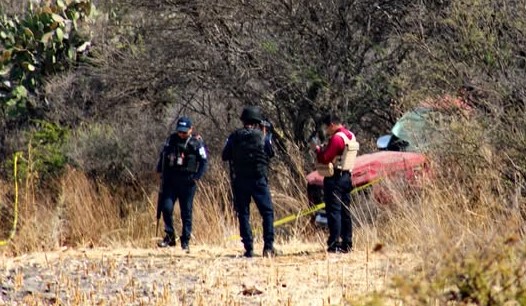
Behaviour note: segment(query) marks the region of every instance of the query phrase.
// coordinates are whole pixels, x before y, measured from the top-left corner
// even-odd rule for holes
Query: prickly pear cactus
[[[95,14],[95,8],[91,0],[51,0],[41,1],[38,5],[32,4],[24,16],[0,16],[0,110],[5,119],[16,118],[27,112],[29,108],[35,107],[35,98],[46,76],[68,69],[78,61],[88,51],[90,44],[89,22]]]

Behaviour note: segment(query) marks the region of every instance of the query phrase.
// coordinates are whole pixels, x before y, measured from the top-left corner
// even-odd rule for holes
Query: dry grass
[[[383,187],[390,191],[394,204],[390,206],[379,206],[367,193],[356,196],[352,209],[355,220],[354,242],[355,252],[348,256],[328,256],[324,251],[325,231],[311,227],[308,217],[278,229],[278,245],[286,255],[272,260],[261,258],[250,260],[237,258],[243,251],[238,239],[228,239],[237,233],[237,224],[230,202],[230,186],[227,172],[219,162],[213,161],[213,166],[205,181],[200,183],[194,206],[194,236],[191,254],[185,255],[178,249],[162,250],[154,249],[156,182],[137,182],[133,189],[139,190],[138,195],[126,196],[118,189],[90,180],[81,172],[71,169],[55,183],[56,195],[39,194],[30,175],[21,190],[21,223],[16,238],[3,252],[0,280],[11,287],[3,297],[9,301],[23,298],[26,304],[43,304],[55,302],[77,305],[98,303],[104,299],[106,305],[143,304],[167,305],[180,304],[206,305],[265,304],[316,305],[362,303],[361,295],[381,296],[379,304],[424,305],[430,301],[408,302],[407,295],[419,297],[418,291],[403,291],[404,285],[392,285],[393,276],[418,275],[424,277],[418,282],[406,286],[419,289],[422,283],[430,282],[456,259],[483,251],[492,254],[500,251],[502,238],[520,239],[525,231],[521,209],[526,203],[519,191],[525,186],[512,186],[500,176],[497,168],[464,166],[451,162],[447,168],[435,171],[431,179],[422,179],[422,187],[414,189],[401,188],[400,181],[382,181]],[[289,179],[286,184],[281,178],[279,184],[273,181],[272,190],[278,218],[307,206],[303,183]],[[39,277],[47,279],[51,287],[47,289],[35,284]],[[4,186],[2,192],[3,203],[9,202],[9,189]],[[254,208],[253,224],[256,228],[261,221]],[[21,255],[34,251],[47,251],[41,255]],[[281,177],[291,177],[277,164]],[[88,248],[83,251],[70,251],[69,247]],[[181,227],[176,208],[176,227]],[[246,297],[243,292],[257,294]],[[434,302],[442,301],[439,295]]]
[[[272,260],[259,257],[252,260],[239,258],[242,248],[239,242],[225,239],[238,231],[230,209],[208,203],[218,203],[228,190],[228,180],[214,188],[202,186],[195,208],[195,245],[188,256],[178,249],[163,250],[147,248],[153,245],[154,209],[147,201],[121,218],[116,200],[107,189],[87,180],[83,174],[72,170],[63,178],[59,206],[51,211],[49,203],[36,203],[39,216],[23,222],[17,238],[10,247],[13,252],[20,253],[24,250],[56,249],[63,245],[79,247],[104,246],[108,248],[70,249],[3,258],[0,277],[6,289],[3,298],[6,302],[18,300],[26,304],[117,305],[257,305],[317,305],[365,303],[361,297],[382,293],[381,304],[404,305],[397,289],[392,289],[392,278],[406,273],[422,275],[448,265],[447,259],[460,252],[467,254],[485,244],[494,245],[491,238],[519,230],[522,221],[516,214],[512,219],[500,209],[502,199],[486,188],[476,197],[483,201],[474,207],[469,201],[473,194],[459,185],[446,184],[440,179],[409,196],[395,193],[396,207],[376,209],[373,200],[363,196],[352,209],[358,223],[354,232],[356,251],[351,255],[327,255],[324,251],[325,232],[310,230],[308,236],[301,234],[302,221],[296,225],[296,231],[289,231],[279,239],[279,246],[285,255]],[[397,191],[396,182],[385,182],[386,187]],[[39,218],[55,221],[39,223]],[[215,188],[225,188],[221,193]],[[148,197],[156,197],[153,191]],[[25,204],[23,210],[30,211]]]
[[[133,186],[119,187],[108,185],[90,179],[82,172],[69,167],[63,176],[51,183],[53,191],[42,191],[36,189],[38,174],[29,172],[20,189],[20,224],[17,236],[8,249],[13,254],[21,254],[26,252],[51,250],[64,246],[129,246],[146,247],[155,245],[155,236],[156,222],[155,218],[157,201],[158,180],[153,176],[146,176],[146,181],[132,177]],[[212,166],[204,181],[199,184],[194,202],[193,217],[194,228],[193,241],[198,244],[204,243],[220,245],[231,240],[238,233],[237,222],[231,201],[231,190],[228,172],[220,161],[212,160]],[[308,205],[304,192],[304,182],[294,182],[289,179],[287,185],[282,182],[271,190],[274,202],[277,218],[296,212]],[[286,234],[304,232],[308,222],[300,222],[287,228]],[[254,206],[252,220],[254,227],[260,226],[261,220]],[[174,210],[176,229],[180,229],[179,208],[177,203]],[[276,165],[278,177],[288,177],[284,166]],[[158,234],[163,235],[163,225],[161,220]],[[4,195],[10,191],[10,185],[6,184]],[[4,218],[6,226],[11,215],[7,214]],[[10,207],[5,204],[4,210],[10,213]]]

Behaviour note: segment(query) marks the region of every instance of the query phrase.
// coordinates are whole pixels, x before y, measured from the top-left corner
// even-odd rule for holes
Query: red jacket
[[[324,164],[328,164],[333,161],[336,156],[342,155],[345,148],[345,142],[342,137],[335,134],[341,132],[345,133],[346,136],[351,140],[355,138],[354,134],[342,126],[342,127],[338,129],[334,135],[330,138],[327,146],[323,148],[318,147],[316,150],[317,160],[320,163]]]

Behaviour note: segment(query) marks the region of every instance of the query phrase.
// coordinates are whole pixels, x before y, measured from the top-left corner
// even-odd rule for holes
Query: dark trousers
[[[329,230],[328,247],[333,248],[337,246],[340,238],[343,246],[348,247],[352,247],[352,224],[350,210],[350,193],[352,189],[352,185],[349,172],[339,172],[333,176],[324,178],[324,200],[326,207],[327,218]]]
[[[274,230],[273,226],[274,218],[274,212],[270,192],[268,186],[267,178],[263,177],[257,179],[249,178],[241,178],[239,177],[235,179],[233,186],[234,192],[234,203],[239,222],[240,230],[240,234],[243,243],[246,250],[253,250],[253,238],[250,223],[250,203],[252,198],[253,198],[263,220],[263,235],[265,247],[269,249],[273,247],[274,235]]]
[[[193,201],[196,189],[196,184],[189,176],[179,176],[177,177],[173,177],[164,182],[164,186],[162,194],[163,199],[162,214],[165,226],[165,230],[166,234],[174,236],[175,232],[173,224],[173,217],[174,203],[178,200],[179,202],[182,224],[181,244],[186,244],[189,242],[192,230],[192,211]]]

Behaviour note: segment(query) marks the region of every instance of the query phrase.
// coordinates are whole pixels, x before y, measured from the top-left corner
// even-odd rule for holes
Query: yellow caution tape
[[[14,178],[15,199],[14,204],[14,213],[12,227],[9,235],[7,239],[3,240],[0,240],[0,246],[4,246],[6,245],[14,238],[16,231],[18,219],[18,182],[17,169],[19,155],[22,153],[17,152],[14,156],[13,164],[14,170],[13,168]]]
[[[325,203],[322,203],[315,205],[303,210],[299,211],[298,213],[289,215],[281,219],[274,221],[273,226],[276,227],[295,221],[301,217],[309,215],[314,213],[325,208]],[[381,181],[384,178],[379,178],[361,186],[354,188],[351,192],[352,195],[371,186]],[[239,235],[233,235],[228,238],[228,240],[237,240],[241,238]],[[259,230],[255,232],[261,232]]]

